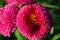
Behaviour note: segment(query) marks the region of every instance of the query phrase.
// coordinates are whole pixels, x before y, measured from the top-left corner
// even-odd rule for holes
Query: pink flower
[[[15,25],[16,21],[16,17],[18,13],[19,7],[18,9],[17,5],[18,4],[12,3],[7,5],[2,9],[0,9],[0,33],[4,35],[6,38],[6,36],[10,37],[10,34],[12,31],[13,33],[16,27],[16,23]]]
[[[11,3],[16,2],[20,4],[26,4],[34,2],[36,0],[6,0],[7,3]]]
[[[22,35],[26,37],[30,40],[38,40],[44,37],[46,37],[52,26],[52,20],[50,12],[43,6],[39,4],[29,4],[24,6],[23,6],[19,12],[17,16],[17,23],[16,23],[18,27],[18,28]]]

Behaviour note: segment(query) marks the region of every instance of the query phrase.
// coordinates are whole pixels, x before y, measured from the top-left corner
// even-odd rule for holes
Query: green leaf
[[[58,40],[56,39],[60,38],[60,33],[55,35],[54,36],[52,39],[53,40]]]
[[[52,8],[59,9],[60,7],[54,5],[48,4],[41,4],[45,6],[45,7]]]
[[[51,34],[55,33],[54,32],[54,27],[52,27],[50,33]]]
[[[17,36],[17,40],[29,40],[27,38],[23,37],[19,31],[18,30],[17,28],[15,31],[16,38]]]

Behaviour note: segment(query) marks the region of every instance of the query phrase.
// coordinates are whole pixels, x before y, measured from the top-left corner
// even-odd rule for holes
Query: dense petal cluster
[[[41,40],[41,39],[46,37],[50,30],[52,26],[52,18],[50,12],[47,10],[49,9],[47,9],[43,6],[40,4],[36,4],[38,3],[34,4],[32,4],[36,2],[34,1],[36,0],[4,0],[8,3],[5,7],[1,8],[0,9],[0,33],[6,37],[8,37],[6,36],[10,37],[10,33],[14,32],[15,28],[16,30],[16,25],[18,27],[19,31],[19,33],[20,31],[22,35],[26,37],[30,40]],[[19,9],[20,8],[22,9]]]
[[[50,12],[43,6],[39,4],[30,4],[23,6],[19,12],[17,16],[17,23],[16,23],[20,32],[21,32],[21,34],[31,40],[38,40],[44,37],[46,37],[46,36],[50,30],[52,25],[52,20]]]
[[[36,0],[6,0],[7,3],[11,3],[16,2],[20,4],[26,4],[34,2]]]
[[[10,37],[10,33],[14,32],[14,31],[16,27],[16,16],[18,13],[19,7],[18,9],[17,4],[13,3],[7,5],[2,9],[0,9],[0,33],[4,35],[6,38],[6,36]]]

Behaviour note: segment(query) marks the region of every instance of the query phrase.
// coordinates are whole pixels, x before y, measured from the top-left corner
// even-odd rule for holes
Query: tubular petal
[[[6,0],[7,3],[11,3],[16,2],[20,4],[26,4],[34,2],[36,0]]]
[[[10,33],[14,32],[14,31],[16,27],[16,17],[18,13],[19,7],[18,9],[17,4],[13,3],[6,5],[2,11],[0,11],[0,33],[3,34],[6,38],[6,36],[10,37]]]

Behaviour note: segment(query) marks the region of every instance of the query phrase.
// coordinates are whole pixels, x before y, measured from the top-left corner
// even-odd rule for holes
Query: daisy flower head
[[[38,40],[44,37],[45,38],[50,30],[52,26],[52,18],[50,13],[47,8],[46,8],[40,4],[30,4],[23,6],[19,12],[17,16],[17,23],[16,23],[18,28],[22,35],[26,37],[30,40]]]
[[[14,31],[16,27],[16,17],[18,13],[19,9],[16,5],[15,3],[10,3],[12,4],[7,4],[1,12],[0,10],[0,15],[1,13],[0,18],[0,33],[4,35],[6,38],[6,36],[10,37],[10,33],[14,32]]]
[[[39,4],[27,4],[29,5],[24,5],[26,6],[22,7],[17,16],[17,23],[16,23],[18,28],[22,35],[26,37],[30,40],[38,40],[44,37],[46,37],[51,28],[52,24],[52,20],[50,12],[43,6]]]

